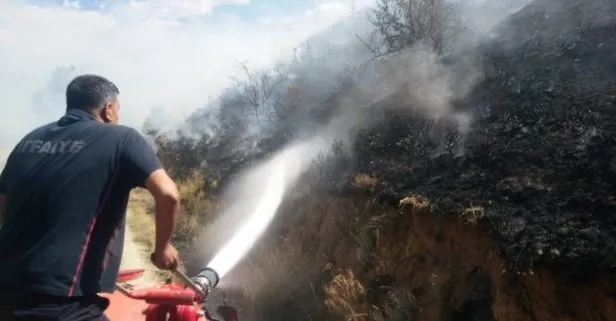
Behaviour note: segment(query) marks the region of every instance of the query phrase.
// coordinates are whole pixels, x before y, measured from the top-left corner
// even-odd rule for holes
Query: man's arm
[[[180,212],[180,198],[178,189],[176,185],[163,168],[154,150],[145,139],[136,130],[130,130],[126,137],[122,149],[121,162],[120,167],[124,166],[123,173],[127,173],[133,186],[145,187],[153,197],[155,201],[156,213],[156,253],[161,253],[170,246],[170,240]]]
[[[179,215],[180,209],[180,196],[176,185],[168,175],[164,169],[158,169],[149,176],[146,181],[146,187],[153,197],[155,201],[156,213],[156,252],[164,251],[166,247],[170,244],[171,237]]]

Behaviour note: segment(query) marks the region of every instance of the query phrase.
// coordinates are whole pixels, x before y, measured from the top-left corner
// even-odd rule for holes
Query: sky
[[[34,128],[57,119],[64,113],[64,90],[69,81],[78,74],[91,73],[102,75],[117,84],[121,92],[121,123],[139,129],[154,108],[159,119],[169,124],[180,124],[189,114],[217,97],[223,89],[231,84],[231,77],[240,72],[239,62],[247,63],[251,68],[266,67],[283,57],[287,57],[310,37],[373,5],[378,0],[0,0],[0,149],[11,148],[25,134]],[[507,6],[524,4],[530,0],[450,0],[468,4],[469,27],[482,32],[512,11]]]
[[[373,0],[81,0],[0,0],[0,102],[0,148],[10,148],[25,134],[35,127],[57,119],[64,113],[64,89],[69,80],[77,74],[94,73],[107,77],[119,86],[121,103],[121,123],[139,128],[152,109],[164,110],[169,120],[177,122],[218,95],[230,82],[230,76],[238,72],[238,62],[245,62],[254,67],[266,66],[286,55],[312,35],[324,30],[362,8],[371,5]]]

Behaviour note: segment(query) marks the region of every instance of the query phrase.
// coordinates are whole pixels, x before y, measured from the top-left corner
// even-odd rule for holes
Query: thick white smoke
[[[27,132],[35,127],[58,118],[64,111],[64,89],[70,79],[79,73],[97,73],[109,78],[120,87],[122,103],[121,122],[139,128],[154,107],[166,112],[153,114],[156,124],[168,126],[181,123],[187,115],[216,97],[232,81],[228,78],[237,71],[235,67],[239,61],[246,61],[252,68],[268,65],[316,32],[321,31],[351,14],[352,6],[346,1],[332,1],[292,6],[285,10],[269,10],[249,1],[226,0],[212,1],[179,0],[133,1],[109,1],[95,0],[65,1],[63,5],[57,1],[21,0],[2,0],[0,4],[0,99],[0,148],[10,148]]]
[[[85,0],[57,1],[28,0],[0,0],[0,72],[0,148],[11,148],[21,136],[34,127],[56,119],[64,112],[64,89],[69,79],[79,73],[98,73],[111,79],[119,85],[123,102],[121,122],[139,128],[154,107],[165,112],[152,113],[155,125],[166,126],[181,123],[186,116],[213,99],[230,83],[229,76],[237,72],[236,65],[238,61],[247,61],[253,67],[266,66],[282,55],[290,54],[292,49],[309,37],[348,17],[354,12],[363,17],[361,10],[375,3],[375,0],[321,0],[313,2],[299,2],[282,10],[245,0],[196,1],[192,0],[119,1]],[[526,0],[456,0],[469,7],[465,12],[472,23],[471,34],[483,32]],[[349,39],[354,39],[351,25]]]

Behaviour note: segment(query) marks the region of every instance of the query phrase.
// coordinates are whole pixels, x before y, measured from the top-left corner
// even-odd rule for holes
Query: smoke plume
[[[484,74],[474,59],[459,59],[454,63],[448,62],[429,45],[418,43],[402,51],[376,58],[368,48],[355,46],[352,42],[335,46],[325,47],[325,53],[317,51],[303,54],[309,58],[288,67],[294,76],[291,81],[305,85],[300,90],[308,91],[310,96],[318,98],[332,96],[332,88],[338,91],[333,93],[335,103],[330,108],[328,120],[313,130],[311,134],[290,142],[287,146],[243,174],[228,187],[223,197],[230,203],[204,231],[199,243],[210,260],[201,262],[225,275],[244,257],[273,219],[284,198],[320,155],[332,148],[334,142],[342,142],[347,146],[352,146],[358,131],[371,128],[379,123],[379,108],[409,109],[434,119],[452,118],[464,134],[470,124],[470,116],[457,111],[452,107],[455,101],[464,98]],[[327,65],[327,59],[335,60],[341,57],[360,58],[325,69],[315,69],[314,59],[325,59],[321,65]],[[222,286],[234,286],[234,280],[223,279]],[[380,104],[395,97],[394,102]],[[231,100],[232,102],[241,104],[241,100]],[[333,50],[339,55],[331,55]]]
[[[0,2],[0,71],[0,98],[2,102],[0,122],[0,148],[10,148],[26,133],[35,127],[56,119],[64,112],[64,88],[73,76],[83,73],[97,73],[115,82],[120,88],[122,101],[121,122],[140,129],[144,121],[154,107],[165,111],[164,116],[155,111],[152,115],[157,125],[169,127],[182,123],[187,116],[217,97],[223,88],[232,83],[229,77],[238,71],[234,68],[238,61],[247,62],[251,67],[262,67],[272,63],[282,54],[290,51],[308,37],[347,17],[351,12],[351,6],[343,2],[325,3],[290,8],[286,11],[274,11],[254,3],[247,11],[243,8],[250,2],[233,0],[207,1],[195,11],[196,0],[162,0],[142,2],[89,0],[72,1],[9,0]]]

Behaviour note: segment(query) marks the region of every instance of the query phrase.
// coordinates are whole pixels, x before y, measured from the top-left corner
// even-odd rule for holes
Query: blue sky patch
[[[257,20],[263,17],[276,17],[292,15],[301,13],[314,7],[318,4],[319,0],[252,0],[248,5],[222,5],[214,8],[212,14],[209,18],[217,19],[221,17],[230,16],[251,21]],[[123,4],[128,2],[128,0],[78,0],[79,6],[81,10],[104,11],[104,8]],[[48,7],[59,6],[63,6],[66,0],[26,0],[27,3]],[[140,0],[145,2],[146,0]]]

